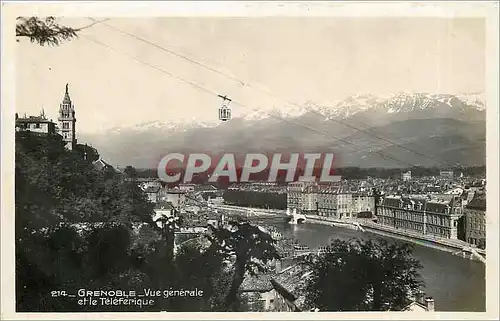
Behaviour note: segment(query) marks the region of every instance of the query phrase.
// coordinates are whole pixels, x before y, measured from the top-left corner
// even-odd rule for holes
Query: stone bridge
[[[289,223],[292,224],[298,224],[305,223],[307,219],[305,215],[298,213],[297,212],[295,208],[291,214],[290,212],[290,208],[289,210],[288,208],[286,213],[289,218],[290,216],[290,220]]]

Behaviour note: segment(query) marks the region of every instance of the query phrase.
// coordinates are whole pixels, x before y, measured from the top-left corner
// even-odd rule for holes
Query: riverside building
[[[463,215],[460,198],[454,195],[435,195],[430,196],[414,195],[410,196],[386,196],[377,207],[377,223],[398,229],[411,231],[427,235],[451,239],[457,239],[458,222],[459,218]]]

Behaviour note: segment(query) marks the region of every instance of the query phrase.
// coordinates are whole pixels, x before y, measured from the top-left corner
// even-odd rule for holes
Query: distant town
[[[296,294],[298,282],[288,282],[303,271],[290,262],[303,255],[322,252],[322,246],[312,250],[296,239],[284,236],[282,232],[271,224],[273,220],[293,225],[310,223],[326,225],[361,231],[417,244],[425,244],[436,249],[459,255],[465,258],[484,262],[486,243],[486,183],[484,169],[480,167],[470,168],[457,167],[446,170],[418,168],[414,171],[397,169],[338,169],[352,178],[326,184],[320,184],[314,181],[285,183],[258,182],[231,184],[208,184],[204,178],[197,184],[167,185],[155,176],[153,170],[142,170],[131,167],[116,168],[102,159],[97,150],[86,144],[78,144],[76,138],[76,120],[74,108],[66,86],[57,124],[46,117],[44,110],[39,116],[16,116],[16,131],[20,133],[60,137],[68,150],[78,151],[83,159],[90,161],[97,170],[108,170],[125,175],[127,180],[140,187],[154,207],[153,221],[161,228],[166,218],[183,217],[183,225],[176,231],[175,248],[208,232],[208,226],[224,227],[232,220],[248,220],[259,223],[276,240],[282,259],[274,264],[274,272],[255,278],[246,278],[241,290],[252,299],[256,310],[279,311],[285,306],[299,309],[301,297]],[[433,301],[419,302],[415,298],[414,309],[433,311]],[[358,177],[370,173],[375,176]],[[255,302],[261,303],[257,308]]]
[[[487,213],[487,194],[493,189],[486,175],[486,118],[493,107],[486,97],[485,70],[486,31],[482,17],[398,17],[376,18],[251,17],[198,19],[194,17],[162,17],[160,13],[156,18],[15,17],[18,84],[15,115],[15,165],[14,176],[15,203],[13,221],[15,256],[12,279],[15,313],[50,312],[143,312],[168,313],[197,312],[395,312],[433,314],[437,312],[487,312],[487,259],[492,260],[486,232],[492,213]]]

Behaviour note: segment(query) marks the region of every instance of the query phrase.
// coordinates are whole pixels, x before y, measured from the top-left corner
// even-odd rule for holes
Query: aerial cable
[[[272,117],[288,123],[297,125],[301,127],[306,128],[323,136],[334,141],[340,141],[355,147],[360,151],[367,151],[372,154],[376,154],[387,160],[390,160],[406,166],[414,167],[418,167],[418,166],[382,153],[383,152],[367,150],[370,147],[365,147],[351,142],[346,139],[328,134],[318,130],[316,128],[288,119],[273,114],[260,109],[253,108],[234,100],[231,101],[242,107],[266,113]],[[87,39],[95,43],[105,47],[115,52],[125,56],[147,66],[167,75],[192,86],[206,93],[219,97],[219,94],[211,90],[205,88],[195,83],[175,75],[163,69],[157,67],[136,57],[119,51],[87,35],[82,35]],[[347,154],[353,153],[351,152]]]
[[[281,100],[290,105],[305,109],[324,118],[324,115],[310,108],[301,106],[295,103],[278,97],[271,92],[265,89],[255,87],[247,81],[243,81],[235,77],[222,72],[186,56],[178,53],[170,49],[166,48],[148,40],[123,30],[101,21],[103,25],[108,27],[123,34],[145,43],[154,46],[154,47],[206,69],[220,75],[235,81],[244,86],[259,90],[278,100]],[[329,120],[363,133],[369,136],[390,144],[391,145],[385,147],[397,146],[402,149],[423,157],[436,161],[442,165],[451,166],[451,165],[438,159],[437,158],[418,151],[402,146],[401,145],[405,143],[401,143],[395,142],[380,135],[375,134],[374,130],[359,128],[336,119],[329,119]],[[421,148],[423,147],[411,142],[405,142]],[[92,17],[88,19],[95,21]],[[368,126],[367,124],[362,123],[363,125]]]

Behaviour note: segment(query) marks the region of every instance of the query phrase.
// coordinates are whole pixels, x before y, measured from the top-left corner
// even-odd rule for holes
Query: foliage
[[[210,249],[203,249],[199,243],[193,242],[187,242],[179,251],[176,256],[175,262],[176,268],[176,279],[175,288],[192,290],[196,288],[204,291],[202,298],[174,298],[173,302],[180,311],[221,311],[224,295],[228,290],[228,281],[230,278],[230,272],[225,266],[223,262],[224,256]]]
[[[412,258],[412,249],[408,244],[390,243],[384,240],[372,241],[363,241],[355,239],[348,241],[335,240],[319,258],[312,258],[307,262],[310,266],[312,273],[304,289],[307,304],[312,307],[318,308],[322,311],[367,311],[402,310],[409,302],[409,297],[417,291],[422,284],[419,272],[421,266],[419,262]]]
[[[275,246],[276,241],[269,235],[258,227],[245,222],[241,223],[233,222],[233,230],[221,228],[211,228],[212,235],[211,238],[215,251],[226,257],[235,259],[234,267],[234,271],[230,288],[224,300],[224,306],[226,311],[234,311],[239,309],[238,290],[244,279],[246,273],[253,275],[266,271],[266,264],[274,259],[280,258]]]
[[[134,231],[132,227],[136,221],[151,224],[152,205],[137,186],[124,181],[120,175],[109,175],[96,169],[77,152],[65,150],[60,136],[41,136],[19,131],[16,135],[15,203],[16,211],[16,276],[17,288],[22,290],[17,292],[17,301],[18,309],[24,311],[62,311],[81,308],[70,300],[53,299],[48,296],[51,290],[76,290],[76,286],[84,284],[98,288],[104,288],[119,285],[130,285],[130,281],[142,275],[138,251],[132,252],[133,246],[137,249],[142,248],[133,243]]]
[[[37,135],[27,132],[18,132],[16,136],[15,200],[16,214],[16,308],[18,312],[112,311],[117,309],[124,311],[225,311],[227,295],[234,283],[231,279],[232,271],[224,262],[227,255],[216,246],[205,249],[183,246],[177,256],[173,257],[174,227],[183,222],[168,220],[160,230],[152,221],[153,206],[135,182],[129,182],[124,178],[137,178],[140,174],[132,167],[128,167],[123,175],[116,173],[112,167],[98,170],[91,165],[98,155],[97,150],[86,146],[79,146],[73,151],[65,150],[60,136]],[[205,292],[203,298],[173,298],[166,300],[157,300],[153,306],[140,308],[135,306],[83,306],[66,297],[51,297],[51,291],[64,290],[67,294],[76,293],[77,289],[99,290],[132,289],[141,290],[149,287],[156,289],[170,289],[177,288],[189,290],[197,288]],[[17,19],[16,36],[27,37],[40,45],[58,45],[63,40],[69,40],[77,36],[76,32],[80,30],[58,25],[52,17],[43,20],[32,17]],[[245,257],[262,257],[267,251],[260,242],[253,240],[256,250],[251,250]]]
[[[137,171],[134,167],[130,166],[126,166],[124,170],[124,173],[128,178],[135,179],[139,176],[138,175]]]
[[[203,297],[158,299],[153,307],[141,308],[131,306],[119,308],[126,311],[227,311],[229,302],[238,304],[237,291],[246,271],[253,273],[264,270],[266,262],[275,256],[273,241],[269,235],[248,224],[241,224],[237,231],[217,230],[210,246],[206,249],[193,242],[186,242],[174,258],[173,252],[174,238],[174,227],[181,225],[183,220],[166,219],[161,229],[152,222],[153,204],[149,203],[145,194],[134,182],[127,181],[124,175],[112,171],[98,170],[78,152],[65,150],[60,136],[43,136],[20,131],[16,136],[16,295],[17,310],[21,312],[51,311],[55,312],[72,311],[111,311],[117,307],[100,305],[96,307],[78,305],[76,300],[65,298],[52,298],[49,292],[61,289],[74,294],[78,289],[101,290],[121,289],[142,291],[143,288],[200,290],[204,291]],[[236,253],[234,266],[226,262]]]
[[[18,17],[16,27],[16,37],[28,37],[32,43],[35,42],[42,46],[46,44],[53,46],[59,45],[61,41],[70,40],[77,37],[77,29],[75,29],[57,24],[54,17],[48,17],[43,20],[37,17],[32,17],[26,18],[22,17]]]
[[[37,231],[41,226],[48,227],[63,223],[119,222],[130,225],[134,222],[150,222],[153,211],[153,206],[139,188],[134,184],[125,182],[122,176],[100,171],[96,169],[88,162],[79,157],[78,153],[65,151],[59,136],[38,136],[27,133],[16,133],[16,210],[21,220],[25,220],[24,228],[31,227]]]

